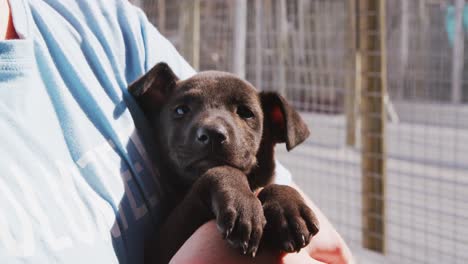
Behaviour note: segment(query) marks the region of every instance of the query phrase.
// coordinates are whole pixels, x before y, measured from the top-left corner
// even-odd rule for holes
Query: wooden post
[[[356,30],[356,0],[348,0],[348,17],[349,27],[347,33],[348,50],[347,53],[347,67],[346,81],[345,101],[346,117],[346,142],[348,146],[355,146],[356,142],[356,108],[357,97],[356,90],[356,71],[357,53]]]
[[[247,0],[236,0],[235,3],[235,12],[234,35],[234,45],[233,68],[233,72],[241,78],[245,78],[245,74],[246,72],[245,68],[246,62],[246,48],[247,14]]]
[[[362,144],[362,200],[363,210],[362,214],[363,226],[363,247],[378,252],[385,253],[385,187],[386,165],[385,124],[384,97],[386,93],[386,55],[385,32],[385,0],[359,0],[359,43],[362,56],[361,74],[362,90],[362,126],[361,130]]]
[[[451,97],[452,103],[457,104],[462,102],[463,73],[464,63],[464,42],[463,19],[463,14],[465,2],[464,0],[455,0],[455,34],[454,45],[452,55],[452,65],[451,88]]]
[[[181,53],[196,70],[199,70],[200,64],[199,56],[200,52],[200,0],[194,0],[190,1],[182,1],[180,8],[180,28],[181,26],[180,35],[180,45]]]

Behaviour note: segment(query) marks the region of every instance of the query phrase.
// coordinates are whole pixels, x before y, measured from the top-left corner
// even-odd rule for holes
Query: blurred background
[[[140,6],[163,35],[167,37],[197,70],[215,69],[233,72],[246,79],[260,89],[279,91],[299,110],[311,129],[311,138],[290,153],[282,146],[277,147],[280,159],[293,174],[294,179],[326,214],[350,246],[359,263],[468,263],[468,3],[464,0],[196,0],[132,0],[134,4]]]

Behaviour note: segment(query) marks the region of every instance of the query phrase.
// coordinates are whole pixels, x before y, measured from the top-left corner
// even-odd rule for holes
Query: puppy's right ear
[[[175,88],[176,86],[176,82],[179,80],[170,67],[165,63],[157,63],[151,70],[131,84],[129,85],[128,89],[130,93],[136,100],[139,106],[140,106],[147,118],[151,120],[165,102]]]

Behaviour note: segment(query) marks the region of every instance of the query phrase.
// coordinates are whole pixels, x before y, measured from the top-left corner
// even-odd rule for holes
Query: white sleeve
[[[137,12],[140,22],[140,28],[142,37],[145,63],[144,64],[145,72],[149,71],[154,65],[160,62],[166,62],[180,79],[186,79],[194,75],[196,72],[189,64],[179,53],[169,40],[164,37],[154,26],[148,19],[141,9],[133,7]]]
[[[173,45],[154,27],[151,24],[148,29],[149,33],[148,32],[147,49],[147,60],[148,70],[156,64],[160,62],[166,62],[180,79],[186,79],[194,75],[196,72],[188,63],[179,53]]]

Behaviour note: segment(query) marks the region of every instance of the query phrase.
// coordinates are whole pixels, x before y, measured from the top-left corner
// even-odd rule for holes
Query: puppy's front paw
[[[266,222],[261,204],[257,197],[252,192],[224,192],[219,194],[218,195],[217,204],[214,205],[217,217],[217,225],[223,236],[233,247],[240,249],[243,254],[247,254],[254,257],[258,248]]]
[[[288,252],[298,251],[308,245],[311,237],[318,233],[319,228],[319,224],[315,215],[305,202],[299,193],[294,188],[287,186],[273,184],[266,187],[262,190],[258,197],[262,203],[264,212],[267,222],[264,232],[264,242],[276,249],[282,250]]]

